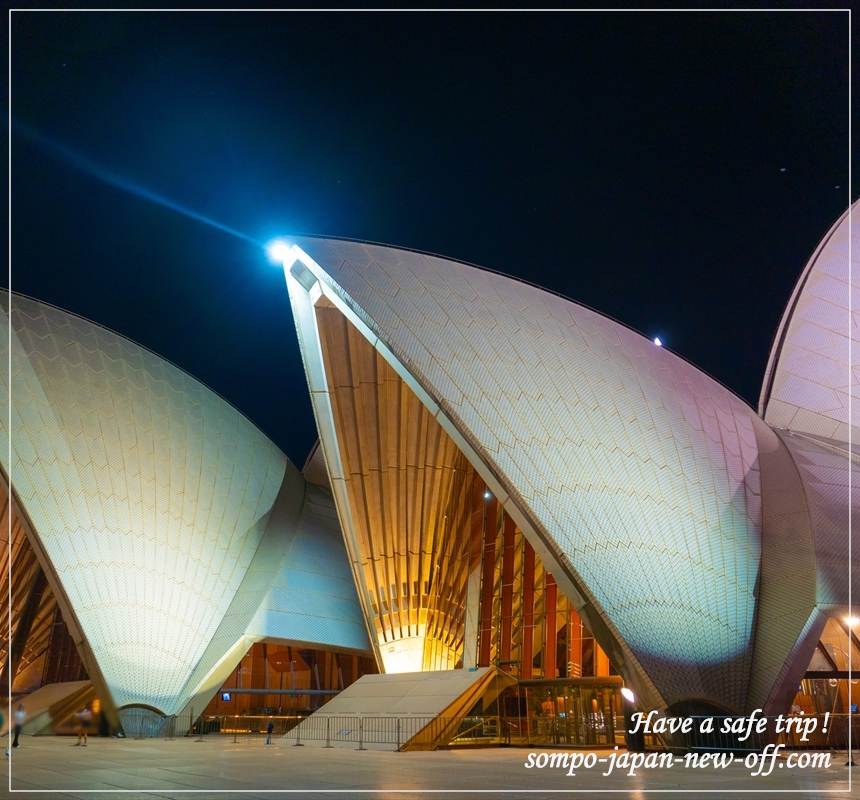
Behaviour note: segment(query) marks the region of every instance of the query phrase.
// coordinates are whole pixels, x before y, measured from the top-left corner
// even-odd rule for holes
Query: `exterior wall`
[[[248,648],[247,628],[274,580],[284,554],[259,568],[261,547],[296,532],[304,502],[304,479],[280,451],[240,413],[188,375],[142,347],[76,316],[27,298],[12,296],[11,464],[6,462],[10,435],[5,407],[0,416],[0,459],[33,526],[34,547],[45,565],[51,585],[80,634],[90,676],[99,671],[115,707],[142,704],[173,715],[197,697],[202,711],[209,682],[223,668],[227,675]],[[0,318],[8,325],[10,296],[4,293]],[[354,630],[349,632],[350,647],[358,644]],[[5,403],[8,389],[5,378],[0,393]]]
[[[505,277],[437,257],[378,246],[329,240],[301,239],[295,251],[301,266],[285,265],[320,432],[342,520],[347,502],[337,487],[344,466],[330,456],[331,422],[318,335],[311,318],[313,304],[322,296],[343,311],[408,383],[454,439],[527,537],[615,662],[646,701],[658,706],[693,698],[736,709],[744,704],[748,678],[760,550],[761,518],[755,413],[725,389],[682,360],[618,324],[565,299]]]

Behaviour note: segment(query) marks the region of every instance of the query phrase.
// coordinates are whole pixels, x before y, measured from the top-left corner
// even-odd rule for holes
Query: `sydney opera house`
[[[858,378],[850,354],[858,338],[848,299],[860,305],[849,267],[850,212],[825,235],[800,277],[776,333],[757,409],[672,352],[605,316],[556,294],[494,272],[433,255],[352,241],[298,237],[279,249],[320,440],[301,471],[238,411],[182,370],[114,332],[31,298],[3,295],[3,323],[10,324],[11,408],[2,414],[5,560],[4,676],[15,696],[50,697],[52,725],[84,697],[95,698],[107,729],[131,731],[144,720],[192,725],[201,715],[292,710],[368,715],[415,711],[417,685],[435,697],[431,713],[462,714],[491,701],[522,717],[571,716],[574,706],[615,713],[623,685],[639,707],[694,712],[833,710],[845,706],[849,656],[858,660],[858,623],[849,609],[851,485],[857,427],[849,411]]]

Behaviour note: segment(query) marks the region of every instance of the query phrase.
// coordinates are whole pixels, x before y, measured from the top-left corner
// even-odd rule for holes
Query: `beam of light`
[[[221,231],[227,234],[260,246],[260,242],[248,235],[197,212],[109,170],[64,145],[52,140],[29,126],[15,119],[13,125],[14,131],[30,142],[41,148],[45,153],[77,170],[110,186],[180,214],[188,218]]]

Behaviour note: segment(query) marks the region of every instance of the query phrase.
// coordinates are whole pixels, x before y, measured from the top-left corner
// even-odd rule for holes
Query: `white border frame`
[[[848,264],[849,287],[853,284],[853,265],[852,265],[852,9],[850,7],[827,7],[827,8],[414,8],[415,9],[363,8],[8,8],[7,27],[8,120],[7,120],[7,191],[8,191],[7,278],[10,293],[9,323],[7,327],[9,511],[7,532],[8,595],[8,640],[11,644],[11,506],[13,485],[12,468],[12,326],[11,326],[11,306],[12,306],[12,12],[48,13],[255,12],[363,12],[411,13],[466,11],[523,13],[523,12],[604,13],[700,12],[721,13],[768,12],[848,12],[848,180],[847,183],[849,225]],[[7,717],[10,726],[6,738],[9,746],[7,789],[10,793],[66,793],[66,794],[299,794],[299,793],[319,793],[319,794],[400,794],[400,793],[439,794],[439,793],[461,793],[461,794],[688,794],[693,791],[700,794],[845,794],[843,789],[12,789],[11,700],[12,676],[8,676]],[[407,374],[400,374],[421,400],[432,403],[427,406],[474,465],[483,462],[439,409],[438,406]],[[848,459],[848,614],[852,616],[852,459]],[[851,450],[853,412],[850,371],[852,363],[852,340],[850,335],[853,320],[852,295],[849,289],[848,322],[848,447]],[[391,365],[400,364],[386,346],[351,312],[346,316],[353,324],[360,323],[359,329]],[[478,471],[504,507],[509,499],[490,472],[486,477]],[[848,672],[852,672],[851,629],[849,625],[848,636]],[[508,502],[509,509],[519,525],[521,516],[513,503]],[[849,763],[848,768],[848,793],[851,794],[853,768]],[[852,749],[852,725],[848,726],[849,762]],[[284,266],[287,283],[290,283],[289,268],[293,262]],[[849,709],[852,702],[852,685],[848,684]],[[345,314],[346,304],[335,303]],[[378,644],[373,636],[370,639],[375,650]]]

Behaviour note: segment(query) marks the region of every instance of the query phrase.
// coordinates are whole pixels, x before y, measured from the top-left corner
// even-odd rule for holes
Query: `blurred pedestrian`
[[[26,713],[22,704],[19,704],[14,715],[14,737],[12,746],[15,748],[19,747],[19,737],[21,733],[23,725],[26,720]]]
[[[266,745],[270,745],[274,726],[272,720],[269,720],[267,727]]]
[[[85,705],[82,710],[78,712],[78,740],[75,746],[81,746],[86,747],[87,743],[89,727],[92,720],[92,713],[88,705]]]

